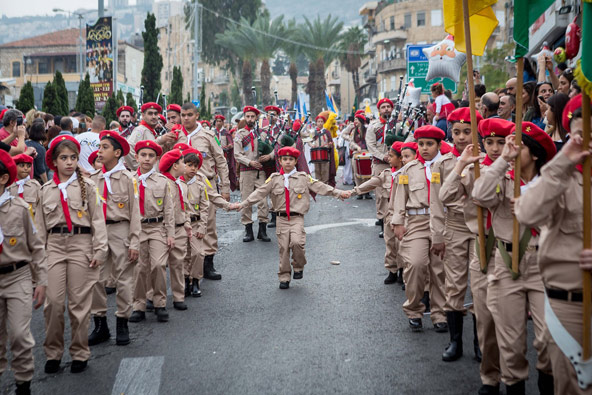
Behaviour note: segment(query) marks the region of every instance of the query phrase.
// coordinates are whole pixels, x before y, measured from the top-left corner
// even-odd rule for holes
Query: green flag
[[[582,90],[592,97],[592,51],[581,50],[581,58],[578,62],[578,66],[575,71],[575,77]],[[582,42],[581,44],[582,48],[589,48],[592,43],[592,0],[582,1],[582,11],[583,15],[582,22]]]
[[[516,44],[515,55],[516,58],[525,56],[529,49],[529,28],[554,2],[554,0],[521,0],[514,2],[514,28],[513,37]]]

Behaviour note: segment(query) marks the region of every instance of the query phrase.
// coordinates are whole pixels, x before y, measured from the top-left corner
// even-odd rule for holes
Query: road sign
[[[413,79],[414,86],[422,88],[422,94],[431,94],[430,88],[433,83],[438,82],[443,82],[444,88],[449,89],[454,93],[457,93],[457,86],[455,82],[447,78],[438,78],[428,81],[424,80],[427,75],[429,64],[429,60],[423,53],[423,48],[434,46],[432,44],[416,45],[407,44],[407,80]]]

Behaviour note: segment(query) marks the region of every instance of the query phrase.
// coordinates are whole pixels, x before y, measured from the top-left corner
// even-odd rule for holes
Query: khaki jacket
[[[171,188],[169,183],[169,179],[160,173],[154,172],[146,180],[146,184],[144,202],[144,216],[141,218],[154,218],[163,217],[163,224],[168,238],[175,238],[175,222],[173,196]],[[137,175],[134,175],[138,186],[138,191],[140,182]]]
[[[186,208],[190,216],[199,216],[199,220],[190,223],[196,227],[196,231],[205,235],[207,226],[209,205],[208,196],[206,189],[206,185],[195,176],[193,180],[188,180],[185,184],[187,187],[187,195]]]
[[[92,231],[92,241],[94,254],[92,258],[102,263],[106,260],[108,251],[107,232],[102,210],[102,205],[96,185],[93,181],[87,178],[74,180],[67,188],[68,197],[67,201],[72,225],[82,227],[90,227]],[[64,227],[68,225],[62,208],[60,196],[61,192],[55,182],[51,180],[43,185],[41,191],[41,197],[36,210],[36,221],[42,245],[46,245],[49,230],[57,226]],[[81,183],[85,183],[86,199],[82,201]]]
[[[183,198],[184,206],[185,208],[184,211],[181,207],[181,202],[179,194],[179,188],[177,184],[173,181],[167,178],[171,192],[172,196],[173,206],[174,222],[176,227],[183,225],[187,229],[191,228],[189,212],[188,211],[187,186],[186,184],[182,182],[179,184]]]
[[[432,165],[432,179],[430,183],[430,226],[432,233],[432,239],[435,244],[444,243],[444,234],[447,211],[449,211],[453,214],[463,214],[463,203],[464,197],[461,196],[460,200],[450,201],[444,204],[439,197],[439,194],[443,183],[451,173],[454,173],[454,168],[458,160],[453,153],[449,152]]]
[[[207,179],[202,175],[198,173],[196,176],[206,187],[207,198],[209,204],[213,204],[215,207],[227,210],[229,210],[230,203],[224,199]]]
[[[424,168],[424,164],[417,160],[413,160],[403,167],[395,181],[398,184],[395,197],[393,216],[390,224],[397,225],[405,225],[406,210],[411,209],[425,209],[429,208],[428,197],[428,188]]]
[[[240,163],[241,165],[249,167],[249,163],[252,161],[258,161],[259,157],[258,148],[258,139],[253,130],[246,128],[244,128],[237,131],[235,135],[234,142],[234,154],[236,161]],[[253,141],[254,147],[253,149],[251,143],[246,144],[248,145],[243,146],[243,139],[247,138],[251,133],[253,131]]]
[[[38,285],[47,286],[47,260],[44,243],[40,239],[40,234],[32,219],[29,209],[29,204],[19,197],[6,201],[0,208],[0,224],[4,237],[2,252],[0,254],[0,267],[10,264],[24,261],[29,262],[33,280]]]
[[[378,160],[382,161],[387,154],[389,146],[388,148],[384,142],[385,138],[385,135],[379,143],[376,138],[376,132],[382,128],[385,128],[386,125],[381,123],[380,120],[375,120],[368,126],[365,137],[366,143],[368,150],[373,157]]]
[[[388,169],[383,170],[378,176],[373,176],[368,180],[363,183],[359,186],[354,187],[354,194],[359,195],[367,193],[377,188],[379,188],[377,192],[381,194],[381,197],[388,198],[391,192],[391,186],[393,182],[392,172],[390,168],[386,168]]]
[[[135,150],[134,148],[137,142],[145,140],[151,140],[156,141],[156,136],[149,129],[142,125],[138,125],[138,126],[134,128],[127,140],[130,146],[130,152],[124,158],[125,163],[128,168],[132,170],[136,170],[138,168],[138,164],[135,158]]]
[[[30,179],[23,185],[24,189],[23,196],[24,201],[28,203],[30,209],[33,215],[35,215],[35,210],[37,206],[38,202],[41,197],[41,186],[39,182],[34,179]],[[18,196],[18,187],[15,183],[8,187],[9,193],[13,196]]]
[[[229,170],[222,148],[217,142],[215,132],[209,129],[202,128],[200,131],[191,137],[191,146],[201,152],[203,156],[203,163],[199,171],[199,172],[210,180],[214,180],[217,173],[221,183],[219,184],[221,193],[230,193],[230,187]]]

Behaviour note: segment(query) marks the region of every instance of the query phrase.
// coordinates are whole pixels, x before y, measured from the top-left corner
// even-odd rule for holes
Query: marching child
[[[32,315],[32,301],[36,310],[44,303],[47,281],[47,265],[44,245],[39,241],[39,236],[29,213],[29,205],[6,190],[14,182],[21,171],[7,152],[0,150],[0,375],[5,371],[7,364],[5,353],[8,341],[10,341],[12,357],[11,369],[14,373],[17,394],[30,394],[30,385],[34,372],[33,349],[35,342],[30,330],[30,323]],[[33,290],[33,279],[37,284]]]
[[[95,326],[93,332],[89,336],[89,345],[95,345],[110,339],[110,333],[107,323],[107,296],[105,288],[107,282],[112,273],[115,280],[117,309],[116,314],[116,345],[126,345],[130,343],[128,324],[128,320],[132,312],[133,294],[133,276],[135,263],[139,254],[140,213],[137,192],[137,184],[132,173],[126,170],[123,159],[129,152],[130,148],[126,139],[120,136],[118,132],[105,130],[98,135],[100,140],[98,155],[103,166],[101,170],[94,173],[90,177],[98,187],[99,194],[102,198],[102,209],[107,228],[109,252],[107,261],[100,267],[100,280],[93,289],[93,304],[92,311]]]
[[[501,380],[506,386],[507,392],[513,394],[525,394],[525,381],[528,377],[528,361],[526,357],[527,339],[527,308],[531,313],[535,333],[534,346],[537,351],[537,360],[536,367],[539,372],[538,385],[542,393],[553,385],[553,381],[545,331],[544,312],[544,287],[537,259],[537,252],[539,244],[539,232],[537,228],[521,225],[519,246],[513,246],[513,208],[514,170],[510,170],[512,162],[520,155],[521,191],[525,192],[539,176],[542,166],[556,154],[556,149],[551,137],[534,124],[529,122],[523,122],[523,144],[520,150],[514,143],[515,135],[508,135],[501,155],[480,178],[475,181],[473,196],[477,204],[488,209],[491,213],[492,228],[498,240],[495,259],[496,263],[493,276],[489,276],[487,303],[493,316],[500,353],[501,369]],[[512,270],[512,248],[519,248],[520,261],[517,273]]]
[[[231,204],[229,208],[235,210],[251,206],[270,195],[273,209],[277,214],[276,232],[278,240],[280,259],[279,270],[278,274],[280,283],[279,289],[289,289],[293,265],[294,271],[293,279],[302,279],[304,267],[306,263],[305,250],[306,235],[304,228],[304,215],[308,212],[310,204],[310,191],[325,196],[331,195],[343,199],[351,197],[351,192],[339,190],[314,179],[304,172],[298,172],[295,168],[300,151],[292,147],[283,147],[278,152],[282,168],[279,173],[274,173],[243,202]],[[290,251],[292,251],[292,266],[290,262]]]
[[[38,181],[30,177],[32,165],[34,160],[31,156],[24,154],[20,154],[12,157],[17,167],[17,178],[14,184],[7,188],[12,196],[18,196],[28,203],[29,209],[34,219],[35,212],[40,196],[41,186]]]
[[[139,322],[146,319],[147,292],[153,289],[153,305],[158,322],[168,322],[169,316],[166,307],[167,296],[166,267],[169,256],[169,251],[175,246],[175,225],[173,197],[168,179],[155,170],[155,165],[162,153],[162,148],[153,140],[143,140],[136,143],[134,148],[135,154],[135,160],[139,166],[136,173],[139,199],[139,207],[141,218],[140,247],[140,254],[134,278],[134,291],[133,312],[129,319],[130,322]]]
[[[432,176],[431,166],[442,157],[440,150],[441,142],[446,137],[442,130],[434,126],[428,125],[415,130],[414,137],[418,142],[418,158],[410,162],[402,169],[398,176],[398,185],[395,197],[393,217],[391,223],[394,227],[395,236],[401,241],[399,250],[405,266],[403,275],[405,280],[407,301],[403,304],[403,309],[408,317],[410,326],[413,331],[423,330],[422,317],[426,307],[422,300],[429,271],[431,306],[431,319],[437,332],[448,332],[445,316],[443,312],[444,298],[443,292],[444,276],[441,257],[435,254],[431,237],[430,224],[430,183],[436,179]]]
[[[417,152],[418,148],[417,142],[405,142],[401,147],[401,158],[402,166],[404,166],[415,159],[416,157]]]
[[[88,342],[88,333],[92,301],[92,290],[95,283],[99,281],[100,272],[98,266],[106,260],[108,252],[107,231],[96,186],[90,179],[83,178],[78,164],[80,145],[73,136],[62,135],[53,140],[46,154],[46,162],[49,168],[54,171],[53,179],[42,186],[41,197],[37,210],[36,220],[42,244],[47,251],[48,279],[44,310],[46,334],[44,346],[46,356],[45,373],[53,374],[59,371],[64,349],[64,309],[67,295],[67,304],[71,327],[71,342],[69,351],[72,358],[71,373],[80,373],[86,369],[90,353]]]
[[[102,169],[103,164],[98,156],[98,150],[94,151],[89,155],[88,160],[89,164],[97,171]]]

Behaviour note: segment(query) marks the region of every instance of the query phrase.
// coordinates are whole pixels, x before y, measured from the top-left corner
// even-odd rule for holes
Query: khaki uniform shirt
[[[439,199],[439,194],[443,183],[451,173],[454,173],[454,168],[457,162],[456,156],[451,152],[446,154],[439,160],[432,165],[432,179],[430,183],[430,226],[432,233],[432,239],[434,244],[444,243],[444,235],[446,216],[446,212],[450,210],[452,214],[462,214],[464,197],[462,195],[459,200],[449,201],[445,204]]]
[[[384,198],[388,199],[391,192],[391,186],[393,182],[392,172],[390,168],[387,168],[378,175],[372,177],[359,186],[354,187],[354,194],[359,195],[367,193],[377,188],[378,188],[377,193],[381,193]]]
[[[107,204],[106,215],[106,220],[117,221],[125,221],[129,222],[129,249],[135,250],[139,250],[139,237],[141,229],[139,204],[138,185],[132,173],[126,170],[113,172],[110,177],[112,192],[107,195],[107,201],[103,198],[106,186],[102,171],[98,171],[92,174],[90,178],[97,186],[102,205]]]
[[[388,148],[385,143],[386,131],[383,132],[383,136],[380,141],[377,141],[376,135],[377,131],[386,127],[386,124],[382,124],[380,120],[375,120],[368,126],[365,137],[368,150],[373,157],[378,160],[382,161],[387,154],[389,147]]]
[[[258,161],[259,157],[258,148],[258,139],[254,132],[254,130],[246,128],[244,128],[237,131],[235,135],[234,142],[234,155],[237,162],[246,167],[250,167],[249,163],[252,161]],[[253,146],[250,142],[243,146],[243,139],[247,138],[253,132]]]
[[[151,140],[156,141],[156,137],[152,131],[143,125],[139,125],[134,128],[127,140],[130,146],[130,152],[125,156],[124,160],[127,167],[132,170],[136,170],[138,168],[138,164],[135,158],[135,146],[137,142],[145,140]]]
[[[306,214],[309,210],[310,206],[310,191],[321,195],[339,197],[343,191],[332,187],[313,178],[305,172],[296,172],[289,177],[290,213]],[[276,172],[269,177],[262,186],[258,188],[245,200],[240,204],[241,209],[255,204],[269,195],[270,195],[273,211],[280,212],[286,212],[286,205],[284,181],[284,176]]]
[[[201,174],[197,173],[196,176],[206,187],[207,198],[209,204],[213,204],[215,207],[227,210],[229,210],[230,203],[224,199],[207,179]]]
[[[187,137],[183,131],[184,130],[177,130],[178,135],[177,140],[171,143],[161,144],[161,146],[163,149],[163,153],[165,153],[173,149],[174,146],[179,143],[187,143]]]
[[[175,222],[173,196],[168,178],[158,172],[153,172],[146,180],[145,194],[144,199],[144,216],[141,218],[156,218],[163,217],[163,222],[168,238],[175,238]],[[140,182],[137,175],[134,175],[137,181],[138,191],[140,187]],[[175,189],[177,188],[175,183]]]
[[[199,180],[198,176],[196,176],[191,180],[187,180],[185,183],[187,187],[187,197],[186,208],[190,216],[190,217],[199,216],[199,220],[192,222],[192,226],[197,226],[196,232],[204,234],[206,233],[209,205],[208,196],[205,183]]]
[[[395,197],[393,217],[391,221],[392,225],[405,225],[406,210],[411,209],[418,209],[429,208],[428,197],[428,188],[423,164],[418,160],[413,160],[401,169],[396,181],[398,184]]]
[[[102,210],[102,205],[96,185],[93,181],[87,178],[74,180],[67,188],[68,197],[67,202],[69,209],[72,226],[85,227],[90,227],[92,231],[92,241],[94,254],[92,258],[102,263],[106,260],[108,251],[107,232]],[[36,210],[36,222],[43,247],[47,242],[47,237],[49,230],[56,226],[65,227],[67,224],[60,198],[61,193],[56,183],[52,180],[43,185],[41,191],[41,197]],[[86,199],[82,201],[81,184],[83,182],[86,192]]]
[[[219,184],[221,193],[230,193],[230,183],[228,166],[222,149],[216,140],[215,132],[209,129],[202,128],[201,130],[191,137],[191,146],[201,152],[203,156],[203,162],[199,172],[210,180],[214,180],[217,173],[221,182]]]
[[[183,225],[187,230],[191,227],[190,223],[190,219],[188,209],[187,189],[187,185],[182,182],[179,184],[183,198],[184,205],[185,209],[183,210],[181,207],[181,202],[179,194],[179,188],[177,184],[173,181],[167,178],[172,195],[173,207],[174,220],[175,226],[179,226]]]
[[[30,179],[22,186],[24,187],[23,196],[24,201],[28,203],[30,209],[32,214],[35,215],[35,210],[37,206],[38,202],[41,197],[41,186],[39,182],[34,179]],[[18,186],[14,182],[8,189],[9,193],[13,196],[18,196]]]
[[[0,207],[0,224],[4,237],[2,252],[0,254],[0,267],[24,261],[29,262],[33,280],[38,285],[47,286],[47,260],[44,243],[40,240],[40,234],[31,217],[28,204],[22,199],[18,197],[7,201]]]
[[[575,169],[575,165],[560,151],[547,165],[542,168],[541,175],[516,202],[515,211],[520,223],[529,226],[542,226],[538,254],[538,261],[544,283],[547,287],[571,291],[579,291],[583,290],[582,272],[579,266],[579,257],[583,247],[583,178],[581,173]]]

